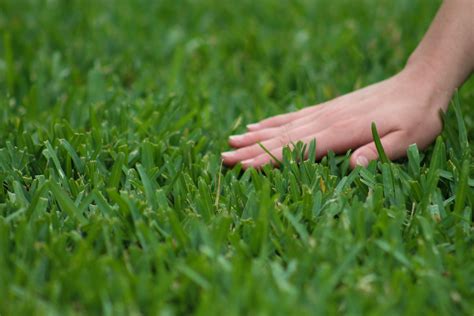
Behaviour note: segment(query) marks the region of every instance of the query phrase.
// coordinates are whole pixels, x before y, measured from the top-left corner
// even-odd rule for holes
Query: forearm
[[[422,72],[433,87],[439,91],[451,95],[470,75],[474,68],[474,0],[445,0],[443,3],[425,36],[408,60],[407,67],[417,68]]]

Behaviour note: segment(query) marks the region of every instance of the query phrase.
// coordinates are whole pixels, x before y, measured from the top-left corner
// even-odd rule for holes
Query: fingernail
[[[360,155],[362,156],[359,156],[356,160],[356,164],[364,167],[367,167],[369,163],[368,159],[364,156]]]
[[[229,152],[225,152],[221,153],[221,157],[225,159],[225,158],[229,158],[235,153],[231,151]]]
[[[254,159],[247,159],[249,160],[245,160],[240,163],[245,167],[247,167],[251,166],[251,164],[253,160]]]
[[[229,137],[229,140],[234,141],[242,141],[244,137],[241,135],[233,135]]]
[[[252,124],[248,124],[247,127],[249,129],[254,129],[259,127],[260,125],[259,123],[256,123]]]

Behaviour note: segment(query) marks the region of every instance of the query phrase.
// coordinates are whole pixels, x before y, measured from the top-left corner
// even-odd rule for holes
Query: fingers
[[[248,131],[253,132],[258,131],[269,128],[279,127],[288,123],[308,116],[312,114],[320,111],[328,106],[333,107],[339,104],[349,104],[358,103],[370,96],[372,92],[377,86],[373,85],[336,98],[329,101],[294,112],[292,112],[271,117],[263,120],[257,123],[247,125]]]
[[[372,137],[363,132],[352,139],[347,138],[345,132],[337,133],[330,135],[333,131],[326,130],[324,132],[302,139],[303,142],[308,143],[313,139],[317,139],[317,149],[316,158],[320,159],[327,154],[329,150],[339,153],[343,153],[350,149],[356,148],[361,145],[357,143],[357,139],[363,140]],[[381,142],[385,152],[389,159],[393,160],[405,156],[409,143],[403,131],[395,131],[386,135],[381,138]],[[350,164],[353,169],[358,165],[366,167],[370,161],[378,159],[378,153],[374,142],[369,142],[356,150],[352,155],[350,159]],[[258,168],[269,163],[276,165],[279,163],[274,159],[281,160],[284,146],[269,150],[270,154],[265,152],[253,158],[242,161],[243,168],[246,169],[250,167]]]
[[[310,136],[303,136],[298,140],[308,144],[315,138],[317,143],[316,150],[316,158],[319,159],[326,155],[331,150],[337,153],[344,153],[349,149],[353,149],[365,144],[371,140],[371,133],[369,124],[365,124],[359,123],[357,119],[339,122],[331,127],[314,134],[304,134]],[[244,169],[251,167],[258,168],[268,163],[277,164],[274,157],[281,161],[282,156],[282,152],[285,145],[281,145],[273,148],[267,148],[270,154],[261,149],[245,156],[245,159],[235,159],[233,163],[242,162]],[[224,163],[231,161],[224,159]]]
[[[267,128],[264,129],[246,133],[242,135],[236,135],[229,137],[229,143],[232,147],[237,148],[245,147],[250,145],[277,137],[282,134],[286,134],[302,128],[306,129],[308,131],[319,127],[321,129],[323,128],[322,124],[313,124],[309,125],[307,124],[315,120],[311,116],[307,116],[288,123],[283,125],[279,127]]]
[[[272,164],[276,167],[278,165],[278,161],[282,161],[283,152],[283,148],[285,147],[279,147],[277,148],[269,151],[270,154],[267,153],[261,154],[255,157],[242,161],[242,166],[244,170],[248,169],[250,167],[259,168],[263,166],[268,164]],[[291,146],[291,143],[290,145],[287,146]],[[277,160],[274,159],[276,158]]]
[[[278,148],[282,148],[291,143],[299,141],[307,135],[311,135],[315,132],[312,130],[313,126],[309,125],[305,125],[288,131],[285,128],[281,128],[273,137],[264,141],[260,143],[253,144],[249,146],[243,147],[231,152],[226,152],[222,154],[224,164],[228,165],[232,165],[242,161],[257,157],[258,156],[265,153],[265,151],[262,147],[270,151]]]
[[[401,131],[396,131],[386,135],[381,138],[381,142],[387,157],[391,160],[397,159],[402,157],[406,155],[406,151],[408,147],[410,142],[405,135],[405,132]],[[365,167],[367,167],[370,161],[378,159],[378,153],[374,142],[373,141],[360,147],[351,155],[350,162],[351,167],[354,168],[358,165]]]
[[[234,135],[229,137],[229,145],[235,148],[245,147],[262,141],[276,137],[279,133],[283,132],[281,127],[276,127],[274,128],[268,128],[260,130],[253,132],[249,132],[242,135]]]
[[[338,113],[333,109],[335,108],[321,107],[317,111],[294,120],[278,127],[267,128],[239,135],[234,135],[229,137],[229,143],[232,147],[237,148],[244,147],[276,137],[281,134],[286,133],[290,133],[295,130],[305,127],[306,131],[313,133],[323,130],[332,124],[335,119],[339,120],[343,119],[333,113]]]
[[[295,112],[292,112],[275,116],[265,119],[257,123],[247,125],[247,128],[250,132],[257,131],[268,128],[277,127],[283,125],[300,118],[304,117],[313,113],[319,110],[322,106],[311,106]]]

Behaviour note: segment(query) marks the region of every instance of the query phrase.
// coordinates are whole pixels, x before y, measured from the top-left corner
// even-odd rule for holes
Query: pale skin
[[[388,157],[392,160],[406,156],[407,147],[414,143],[421,149],[427,148],[441,131],[442,125],[439,110],[446,111],[453,94],[474,71],[474,0],[445,0],[424,37],[414,52],[410,56],[406,65],[399,73],[383,81],[315,106],[311,106],[298,111],[271,117],[247,126],[248,131],[244,134],[231,136],[228,143],[236,150],[222,153],[223,163],[230,166],[241,163],[244,169],[251,167],[259,168],[266,164],[277,164],[270,155],[263,150],[262,145],[277,159],[281,159],[283,148],[298,142],[308,143],[316,139],[316,156],[318,160],[330,151],[340,154],[353,150],[350,160],[351,168],[358,165],[367,166],[370,161],[379,159],[371,131],[371,123],[375,122],[383,146]]]

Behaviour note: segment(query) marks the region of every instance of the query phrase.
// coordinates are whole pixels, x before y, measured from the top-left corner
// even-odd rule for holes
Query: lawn
[[[347,156],[330,155],[319,162],[295,162],[303,148],[287,151],[281,169],[245,170],[221,167],[220,152],[228,149],[227,136],[246,130],[244,125],[272,115],[315,104],[386,78],[400,70],[427,28],[440,2],[431,0],[299,0],[295,1],[137,0],[1,0],[0,5],[0,307],[0,315],[63,315],[67,314],[140,315],[200,314],[205,315],[315,315],[338,314],[363,315],[474,315],[474,160],[467,140],[474,142],[474,83],[472,79],[456,95],[446,116],[443,133],[426,152],[410,146],[407,158],[392,163],[372,162],[367,169],[349,169]]]

